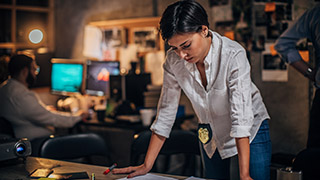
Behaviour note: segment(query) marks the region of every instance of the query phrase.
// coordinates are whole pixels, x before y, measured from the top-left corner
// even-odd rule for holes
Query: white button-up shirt
[[[217,148],[223,159],[236,155],[237,151],[235,140],[234,138],[249,137],[250,143],[254,138],[263,120],[270,118],[268,114],[259,91],[250,79],[250,65],[248,62],[244,48],[238,43],[220,35],[212,31],[212,44],[208,53],[204,61],[206,76],[208,83],[205,89],[202,84],[200,74],[195,64],[189,63],[182,59],[172,50],[168,50],[166,61],[163,66],[164,70],[164,77],[162,90],[158,105],[158,111],[156,119],[152,125],[151,130],[160,135],[168,138],[172,127],[173,126],[182,89],[191,102],[200,123],[210,124],[212,131],[212,140],[203,146],[210,159]]]

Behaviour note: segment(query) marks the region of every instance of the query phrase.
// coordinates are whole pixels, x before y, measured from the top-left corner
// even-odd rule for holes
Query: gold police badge
[[[208,142],[209,138],[209,132],[207,128],[199,128],[198,131],[198,137],[200,141],[204,144],[206,144]]]

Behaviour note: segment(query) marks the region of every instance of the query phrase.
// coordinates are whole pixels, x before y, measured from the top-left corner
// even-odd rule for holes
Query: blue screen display
[[[69,92],[73,93],[77,92],[81,92],[81,86],[83,78],[83,65],[81,64],[53,63],[52,65],[51,84],[51,88],[52,92]]]

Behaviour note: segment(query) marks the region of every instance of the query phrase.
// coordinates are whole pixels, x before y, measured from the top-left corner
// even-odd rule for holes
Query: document
[[[204,180],[206,179],[190,176],[192,177],[190,177],[184,180]]]
[[[178,179],[170,177],[156,175],[148,173],[145,175],[139,176],[132,178],[129,179],[131,180],[178,180]],[[117,179],[120,180],[125,180],[128,178],[120,178],[122,179]]]

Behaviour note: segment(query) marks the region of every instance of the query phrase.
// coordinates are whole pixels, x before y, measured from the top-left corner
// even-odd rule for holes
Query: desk
[[[49,159],[32,157],[27,157],[26,162],[22,163],[20,160],[18,164],[3,166],[3,163],[0,167],[0,180],[24,180],[31,179],[27,177],[29,173],[38,168],[52,168],[54,171],[54,173],[65,173],[78,172],[82,172],[86,171],[90,178],[92,173],[95,173],[96,180],[109,179],[111,180],[126,177],[126,175],[113,175],[111,172],[107,175],[103,175],[103,173],[108,167],[90,165],[70,162],[53,160]],[[187,177],[180,176],[176,176],[160,174],[156,174],[158,175],[176,178],[177,179],[184,179]]]

